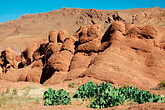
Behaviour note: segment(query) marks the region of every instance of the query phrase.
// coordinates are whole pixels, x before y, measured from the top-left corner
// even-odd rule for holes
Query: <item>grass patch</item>
[[[37,89],[39,87],[33,86],[28,85],[26,86],[21,90],[28,90]]]
[[[13,95],[16,95],[17,93],[18,92],[16,88],[14,88],[13,91]]]
[[[21,92],[15,88],[13,90],[7,89],[6,90],[6,91],[1,92],[0,95],[0,108],[3,110],[10,109],[14,110],[19,109],[26,109],[34,107],[38,104],[42,102],[43,102],[42,97],[41,98],[37,97],[33,97],[22,95],[18,95],[18,92]]]

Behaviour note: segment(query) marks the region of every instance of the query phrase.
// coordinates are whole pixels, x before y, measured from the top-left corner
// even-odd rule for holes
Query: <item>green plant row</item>
[[[49,88],[48,90],[44,92],[44,97],[43,95],[45,102],[44,106],[45,104],[46,106],[49,105],[66,105],[70,103],[71,101],[71,97],[70,99],[69,93],[68,93],[62,89],[58,90],[60,91],[54,92],[56,91],[51,89],[53,88]]]
[[[155,95],[151,93],[148,91],[143,90],[139,90],[138,88],[132,86],[126,87],[115,88],[112,84],[108,83],[102,83],[99,85],[91,81],[80,86],[79,87],[76,92],[73,98],[80,98],[83,100],[85,100],[89,98],[93,99],[88,107],[93,108],[106,108],[120,105],[124,103],[125,102],[131,102],[133,101],[140,104],[142,103],[153,102],[165,102],[164,97],[163,98],[159,95]],[[58,104],[66,105],[70,103],[71,101],[70,97],[68,93],[62,89],[58,90],[60,91],[54,92],[56,91],[51,89],[53,88],[49,88],[47,92],[46,90],[44,93],[45,105],[60,105]]]
[[[87,106],[93,108],[106,108],[116,106],[122,104],[125,100],[129,101],[133,99],[134,101],[140,103],[138,104],[149,102],[165,102],[163,98],[159,95],[155,96],[149,92],[144,90],[138,90],[135,85],[135,87],[130,86],[129,88],[125,88],[121,87],[122,88],[116,88],[112,85],[108,83],[102,83],[99,85],[96,84],[92,82],[89,82],[80,86],[79,87],[74,96],[76,98],[80,98],[84,100],[86,98],[94,98],[91,102],[91,104]]]

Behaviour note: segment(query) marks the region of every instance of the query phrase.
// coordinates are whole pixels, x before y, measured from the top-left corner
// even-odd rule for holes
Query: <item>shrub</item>
[[[72,82],[68,84],[68,87],[73,88],[74,88],[78,85],[77,84],[76,82]]]
[[[135,102],[140,103],[138,104],[149,102],[165,102],[163,98],[159,95],[154,96],[154,94],[152,94],[148,91],[142,90],[138,90],[135,85],[135,87],[132,87],[132,86],[124,88],[125,87],[116,88],[112,85],[108,83],[102,83],[99,85],[96,84],[92,82],[88,82],[88,83],[81,85],[76,92],[75,96],[73,97],[83,98],[81,99],[88,98],[94,98],[91,102],[91,104],[87,106],[93,108],[106,108],[115,106],[123,104],[125,100],[126,101],[128,102],[132,100]]]
[[[121,105],[129,104],[131,105],[144,103],[151,102],[165,102],[164,97],[163,98],[158,94],[159,95],[155,95],[151,93],[148,91],[143,90],[139,90],[138,88],[131,86],[116,88],[112,85],[109,83],[102,83],[99,85],[91,81],[80,86],[79,87],[76,92],[73,98],[82,98],[80,99],[85,100],[88,98],[92,99],[91,102],[92,103],[88,105],[88,107],[93,108],[106,108]],[[71,101],[70,97],[68,93],[62,89],[58,90],[60,91],[54,92],[56,91],[51,89],[53,88],[49,88],[48,91],[45,91],[44,94],[45,105],[60,105],[58,104],[67,105]]]
[[[158,85],[159,88],[165,88],[165,80],[160,83]]]
[[[61,105],[59,104],[63,105],[66,105],[70,103],[71,101],[69,94],[70,93],[68,93],[62,89],[61,89],[56,92],[54,92],[56,91],[51,89],[53,88],[49,88],[48,90],[44,92],[44,97],[43,95],[45,102],[44,106],[45,104],[46,106],[49,105]]]
[[[97,93],[94,99],[95,100],[92,100],[90,105],[88,105],[88,107],[95,108],[106,108],[116,106],[124,102],[125,98],[126,97],[122,94],[121,94],[117,91],[116,90],[114,86],[108,83],[101,83],[98,87],[96,91],[97,91]]]
[[[155,87],[149,89],[153,90],[161,90],[165,89],[165,80],[163,81],[162,81]]]
[[[139,103],[139,104],[143,103],[152,102],[164,102],[164,100],[160,95],[154,96],[156,95],[152,94],[148,91],[142,90],[138,90],[135,85],[135,87],[130,86],[132,87],[125,89],[123,87],[119,88],[119,91],[122,95],[123,93],[126,98],[127,99],[132,100],[130,99],[134,99],[134,101]]]
[[[94,97],[96,94],[97,84],[91,81],[91,82],[86,83],[80,86],[79,87],[74,96],[72,97],[76,98],[80,98],[84,100],[87,98]]]
[[[17,93],[17,89],[15,87],[13,90],[13,95],[16,95]]]

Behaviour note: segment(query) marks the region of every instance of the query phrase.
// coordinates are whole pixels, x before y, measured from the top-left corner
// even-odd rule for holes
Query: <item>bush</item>
[[[120,105],[125,101],[130,102],[128,101],[134,100],[134,102],[136,102],[140,104],[142,103],[153,102],[165,102],[164,99],[160,95],[154,96],[155,95],[148,92],[150,91],[140,90],[139,90],[135,87],[137,86],[133,87],[132,86],[124,88],[125,87],[116,88],[112,85],[108,83],[102,83],[99,85],[96,84],[92,82],[88,82],[88,83],[81,85],[76,92],[75,97],[82,98],[82,99],[87,98],[94,98],[91,102],[91,104],[87,106],[93,108],[106,108],[115,106]]]
[[[97,93],[96,94],[97,84],[91,81],[91,82],[86,83],[80,86],[79,87],[74,96],[72,97],[76,98],[80,98],[84,100],[87,98],[94,97]]]
[[[92,99],[91,102],[92,103],[88,105],[88,107],[93,108],[106,108],[121,105],[129,104],[131,105],[135,104],[139,103],[138,104],[150,102],[165,102],[164,97],[163,98],[158,94],[159,95],[155,95],[151,93],[148,91],[143,90],[139,90],[138,88],[132,86],[128,86],[124,87],[116,88],[112,85],[109,83],[102,83],[99,85],[91,81],[80,86],[79,87],[76,92],[73,98],[80,98],[83,100],[85,100],[89,98]],[[68,93],[62,89],[58,90],[60,91],[54,92],[56,91],[51,89],[53,88],[49,88],[48,91],[45,91],[44,94],[45,105],[60,105],[58,104],[66,105],[70,103],[71,101],[70,97]]]
[[[162,81],[155,87],[149,89],[153,90],[164,90],[165,88],[165,80],[163,81]]]
[[[88,107],[95,108],[106,108],[116,106],[124,102],[125,98],[126,97],[122,94],[119,94],[118,90],[117,92],[115,88],[115,87],[108,83],[101,83],[98,87],[96,91],[97,91],[97,95],[96,93],[94,100],[93,99],[90,105],[88,105]]]
[[[156,95],[152,94],[148,91],[142,90],[138,90],[135,85],[135,87],[130,86],[132,87],[125,89],[121,87],[122,88],[119,88],[120,95],[121,94],[125,94],[123,95],[127,98],[126,99],[132,100],[130,99],[134,99],[134,101],[139,103],[139,104],[143,103],[152,102],[163,102],[164,100],[160,95],[154,96]]]
[[[72,82],[68,84],[68,87],[73,88],[74,88],[78,85],[77,84],[76,82]]]
[[[54,92],[56,91],[51,89],[53,88],[49,88],[47,92],[46,90],[44,93],[44,97],[43,95],[45,102],[44,106],[45,104],[46,106],[49,105],[61,105],[59,104],[63,105],[66,105],[70,103],[71,101],[69,94],[70,93],[68,93],[62,89],[58,90],[60,91]]]
[[[158,85],[159,88],[165,88],[165,80],[160,83]]]

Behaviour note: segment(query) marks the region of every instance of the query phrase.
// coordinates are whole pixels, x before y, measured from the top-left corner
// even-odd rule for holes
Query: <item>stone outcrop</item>
[[[2,69],[2,72],[7,72],[9,68],[10,69],[11,67],[17,69],[18,68],[16,58],[15,60],[15,55],[14,51],[10,48],[7,48],[3,50],[0,55],[0,65]]]
[[[13,22],[0,23],[0,46],[1,44],[0,50],[5,48],[8,47],[13,47],[13,45],[16,51],[22,52],[21,50],[26,48],[30,46],[32,42],[37,43],[38,43],[44,40],[47,35],[51,30],[55,30],[58,31],[55,36],[55,37],[59,35],[59,31],[64,29],[68,31],[67,32],[69,36],[74,34],[77,29],[81,26],[84,26],[96,24],[100,24],[102,27],[102,34],[106,31],[110,24],[111,24],[116,21],[121,21],[125,23],[144,26],[145,25],[152,25],[160,27],[165,27],[165,8],[154,7],[152,8],[128,9],[126,10],[107,10],[87,9],[67,8],[63,8],[58,10],[54,10],[50,12],[45,13],[31,14],[27,14],[22,16],[17,19],[12,21]]]
[[[45,42],[41,43],[39,47],[33,54],[33,59],[35,60],[39,60],[41,57],[42,59],[42,57],[44,54],[49,44],[46,40]]]
[[[58,33],[57,31],[51,31],[48,36],[49,42],[44,42],[40,44],[35,44],[28,48],[22,52],[22,63],[27,66],[27,68],[23,68],[12,74],[18,74],[16,80],[17,81],[22,81],[39,82],[43,84],[53,84],[60,83],[60,81],[72,80],[77,78],[90,77],[95,78],[95,79],[112,83],[116,85],[122,85],[125,83],[130,83],[137,86],[141,88],[149,88],[154,86],[158,83],[163,80],[165,74],[164,70],[165,64],[165,57],[164,53],[165,47],[165,35],[164,28],[160,28],[153,26],[149,25],[143,26],[139,26],[131,24],[127,24],[123,21],[118,21],[112,23],[109,27],[104,34],[101,33],[102,27],[97,24],[85,26],[80,27],[78,31],[72,36],[68,36],[67,31],[63,30]],[[27,71],[22,74],[18,73],[22,71]],[[0,64],[2,62],[0,59]]]
[[[83,76],[87,76],[96,78],[97,79],[109,82],[120,85],[124,83],[130,83],[138,86],[142,88],[147,88],[152,87],[162,80],[163,80],[163,76],[165,75],[164,70],[165,63],[163,62],[165,59],[164,55],[164,51],[159,47],[155,45],[156,40],[161,38],[163,36],[159,35],[158,37],[158,31],[155,27],[151,26],[134,26],[131,28],[125,33],[125,25],[121,23],[118,22],[113,24],[108,28],[102,39],[102,43],[100,47],[101,53],[95,57],[95,58],[90,64],[89,68],[84,72]],[[112,27],[115,26],[115,28]]]
[[[57,43],[57,41],[58,31],[56,30],[54,30],[50,32],[48,38],[50,43]]]
[[[29,47],[24,50],[21,54],[21,60],[20,67],[22,67],[30,65],[34,60],[35,59],[37,58],[33,57],[34,52],[39,48],[39,44],[33,43],[35,44],[33,44]]]
[[[75,37],[79,39],[79,43],[82,44],[93,40],[99,37],[101,37],[101,26],[97,24],[95,24],[90,26],[86,26],[80,27],[80,29],[76,32],[78,33],[74,34]]]
[[[58,53],[60,51],[62,44],[60,43],[51,43],[45,48],[44,55],[43,53],[44,57],[43,55],[44,63],[46,63],[49,58],[50,58],[53,53]]]
[[[66,39],[62,46],[60,51],[66,50],[73,54],[74,54],[75,50],[75,44],[74,44],[76,41],[77,40],[73,37],[68,37],[70,38],[66,38]]]
[[[68,37],[68,34],[66,30],[61,30],[58,34],[57,42],[59,42],[64,43],[66,38]]]

